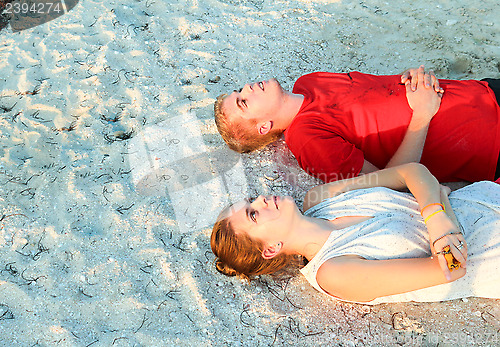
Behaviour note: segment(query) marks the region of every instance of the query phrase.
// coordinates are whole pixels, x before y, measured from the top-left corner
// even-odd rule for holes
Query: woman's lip
[[[278,208],[279,197],[275,196],[274,197],[274,202],[276,206],[277,210]]]

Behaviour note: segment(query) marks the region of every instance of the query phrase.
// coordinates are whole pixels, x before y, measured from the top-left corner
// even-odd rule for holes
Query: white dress
[[[316,255],[301,271],[314,288],[327,294],[317,283],[316,276],[319,267],[328,259],[343,255],[357,255],[370,260],[380,259],[415,258],[431,256],[427,229],[419,212],[419,206],[412,195],[395,191],[385,188],[378,187],[352,191],[325,200],[306,211],[304,215],[330,220],[345,216],[373,216],[373,218],[349,227],[332,231],[328,239]],[[473,296],[489,298],[500,298],[500,185],[492,182],[478,182],[453,192],[449,197],[451,205],[462,227],[468,248],[467,272],[465,276],[453,282],[395,295],[380,297],[367,304],[374,304],[396,302],[417,301],[426,302],[448,300]]]

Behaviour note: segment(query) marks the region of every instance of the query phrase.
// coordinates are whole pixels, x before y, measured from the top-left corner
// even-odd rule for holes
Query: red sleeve
[[[295,155],[301,167],[311,175],[325,182],[332,182],[338,180],[355,177],[360,173],[364,163],[364,159],[363,152],[350,143],[344,140],[341,136],[335,135],[331,135],[323,137],[317,137],[310,139],[302,145],[299,151],[295,151],[291,148]]]

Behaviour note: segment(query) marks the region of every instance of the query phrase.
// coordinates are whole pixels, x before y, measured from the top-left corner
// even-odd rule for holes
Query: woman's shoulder
[[[319,268],[316,275],[316,280],[319,286],[328,294],[337,298],[342,298],[344,295],[344,291],[346,287],[345,281],[349,279],[352,264],[365,260],[365,259],[357,255],[344,255],[331,258],[324,262]]]

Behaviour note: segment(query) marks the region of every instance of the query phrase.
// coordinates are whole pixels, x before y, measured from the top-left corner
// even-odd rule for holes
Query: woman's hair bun
[[[217,271],[218,271],[223,274],[229,276],[234,276],[238,275],[238,272],[223,262],[219,259],[217,259],[215,263]]]

